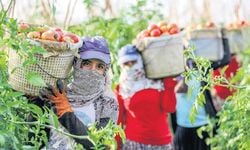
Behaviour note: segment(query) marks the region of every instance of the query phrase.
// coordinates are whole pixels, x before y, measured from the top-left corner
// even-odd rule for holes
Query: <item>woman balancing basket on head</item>
[[[125,131],[126,137],[126,142],[122,144],[118,138],[119,147],[124,150],[137,149],[142,149],[153,150],[157,149],[162,150],[173,150],[172,143],[172,136],[169,123],[168,124],[167,114],[175,111],[176,100],[174,90],[176,82],[173,77],[184,71],[183,48],[182,42],[180,34],[173,33],[175,34],[165,33],[169,35],[160,34],[163,33],[164,24],[161,28],[155,25],[151,25],[147,30],[142,31],[135,43],[136,46],[128,44],[121,48],[118,53],[118,62],[121,68],[121,74],[119,78],[119,83],[116,89],[116,93],[119,104],[119,110],[118,123],[121,124]],[[149,35],[145,35],[147,31]]]

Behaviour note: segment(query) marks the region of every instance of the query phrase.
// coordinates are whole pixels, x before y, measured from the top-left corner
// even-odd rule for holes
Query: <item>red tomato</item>
[[[56,31],[55,33],[55,37],[57,41],[62,42],[63,42],[63,32]]]
[[[160,27],[160,30],[163,32],[168,32],[168,29],[167,25],[164,25]]]
[[[167,26],[169,33],[171,29],[174,28],[178,28],[178,26],[174,23],[170,23],[172,24],[168,24]]]
[[[63,32],[60,28],[56,28],[55,31],[59,32]]]
[[[169,34],[172,34],[170,35],[175,34],[179,32],[179,28],[177,27],[173,27],[169,30]]]
[[[154,29],[150,32],[150,36],[155,37],[157,37],[161,35],[161,30],[159,29]]]
[[[159,29],[159,27],[155,24],[150,24],[147,29],[149,32],[150,32],[155,29]]]
[[[149,37],[150,36],[150,32],[147,30],[143,30],[142,34],[144,38],[145,37]]]
[[[207,22],[205,26],[208,28],[212,28],[216,26],[215,25],[213,22]]]
[[[63,41],[70,41],[68,39],[68,37],[71,39],[70,42],[72,39],[73,43],[75,43],[79,42],[79,40],[77,36],[75,34],[71,33],[67,33],[63,35]],[[67,40],[66,40],[66,39],[67,39]]]
[[[56,41],[56,35],[54,34],[56,34],[54,30],[49,30],[47,31],[42,33],[41,38],[41,39],[46,40]]]

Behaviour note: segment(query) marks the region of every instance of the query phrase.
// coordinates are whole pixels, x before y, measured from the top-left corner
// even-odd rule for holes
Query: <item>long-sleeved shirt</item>
[[[158,145],[169,144],[172,142],[172,136],[169,125],[167,115],[168,112],[175,112],[176,108],[176,99],[175,95],[174,90],[176,83],[172,78],[167,78],[163,80],[165,89],[164,91],[159,91],[155,89],[146,89],[136,92],[131,98],[127,99],[123,99],[119,92],[119,84],[117,88],[117,93],[119,105],[119,110],[118,123],[125,125],[125,130],[126,138],[130,140],[144,144]]]

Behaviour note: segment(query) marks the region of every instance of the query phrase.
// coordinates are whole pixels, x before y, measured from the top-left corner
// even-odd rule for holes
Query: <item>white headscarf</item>
[[[120,87],[120,92],[121,96],[125,99],[132,97],[135,93],[144,89],[156,89],[160,91],[164,90],[164,86],[162,81],[160,80],[153,80],[146,78],[144,69],[142,59],[140,55],[137,56],[136,63],[130,68],[126,67],[122,65],[121,64],[122,71],[119,79]]]

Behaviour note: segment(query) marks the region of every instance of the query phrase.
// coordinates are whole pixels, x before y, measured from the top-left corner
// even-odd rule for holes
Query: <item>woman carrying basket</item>
[[[118,62],[121,67],[121,76],[120,74],[119,84],[116,89],[116,92],[119,104],[119,112],[118,123],[122,124],[125,129],[126,141],[122,147],[122,149],[127,150],[136,149],[145,150],[168,150],[172,149],[172,136],[168,122],[167,115],[170,112],[174,112],[175,110],[176,100],[175,96],[174,89],[176,82],[171,78],[166,78],[162,80],[151,80],[146,78],[141,57],[134,46],[130,45],[126,45],[119,51],[118,56]]]
[[[57,80],[57,87],[47,86],[49,87],[40,91],[43,98],[49,99],[55,106],[56,114],[58,115],[60,124],[65,131],[75,135],[87,135],[89,125],[97,122],[97,128],[104,127],[110,120],[114,123],[117,123],[118,110],[118,106],[115,95],[112,93],[111,89],[108,85],[108,72],[111,62],[111,60],[108,45],[105,39],[99,36],[87,37],[83,38],[83,46],[79,50],[80,58],[76,58],[73,66],[74,68],[74,72],[73,81],[70,83],[65,91],[61,80]],[[49,149],[74,149],[75,143],[80,143],[86,149],[90,149],[94,145],[89,140],[77,139],[72,139],[54,130],[50,130],[50,134],[48,146]]]

